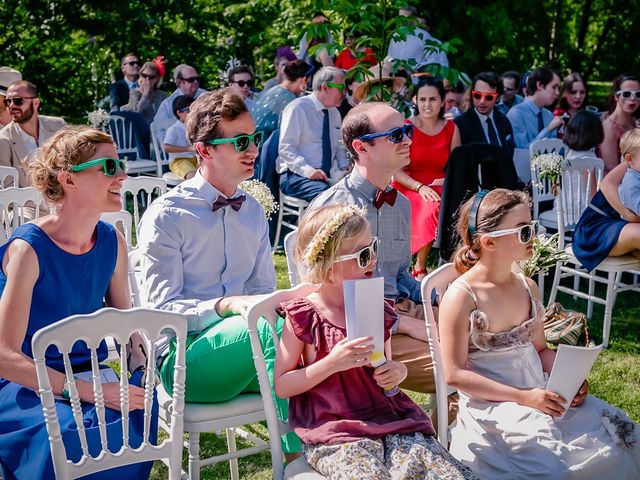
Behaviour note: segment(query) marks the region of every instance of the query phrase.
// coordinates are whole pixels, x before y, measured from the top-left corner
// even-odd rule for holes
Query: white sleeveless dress
[[[480,478],[493,480],[572,479],[640,479],[640,444],[635,444],[636,425],[625,413],[598,399],[589,395],[580,407],[570,408],[562,419],[556,419],[535,409],[512,402],[493,402],[470,397],[459,391],[460,397],[457,421],[452,429],[451,453],[474,471]],[[541,303],[532,297],[527,282],[522,278],[531,298],[532,317],[507,332],[489,333],[489,320],[483,312],[476,309],[470,315],[470,334],[467,366],[470,370],[498,382],[518,388],[545,388],[546,380],[539,356],[531,340],[544,317],[544,309]],[[467,283],[459,279],[450,286],[462,289],[472,297],[477,306],[476,295]]]

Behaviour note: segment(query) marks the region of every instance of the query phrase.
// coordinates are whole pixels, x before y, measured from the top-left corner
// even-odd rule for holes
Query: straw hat
[[[360,102],[366,99],[373,87],[382,84],[393,89],[394,91],[398,91],[404,86],[406,79],[398,76],[392,76],[392,70],[389,62],[384,61],[372,67],[368,70],[375,76],[372,78],[359,84],[353,94],[356,101]]]
[[[6,96],[7,90],[9,86],[13,83],[17,81],[22,80],[22,76],[20,72],[12,68],[3,66],[4,67],[0,67],[0,95]]]

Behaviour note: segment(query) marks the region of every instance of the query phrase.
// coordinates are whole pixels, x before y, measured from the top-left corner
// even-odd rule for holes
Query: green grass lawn
[[[626,411],[636,422],[640,421],[640,294],[633,292],[624,292],[619,295],[614,309],[610,337],[609,348],[601,353],[589,377],[590,393]],[[254,480],[271,480],[271,454],[267,451],[239,460],[240,478]],[[226,438],[210,433],[201,436],[202,457],[206,457],[213,452],[220,453],[226,452]],[[230,478],[229,466],[226,462],[217,465],[203,468],[201,472],[201,480],[220,480]],[[597,343],[601,343],[602,331],[603,306],[595,305],[593,318],[589,324],[590,335]],[[284,254],[274,255],[277,276],[278,288],[288,288],[289,284]],[[580,300],[576,302],[570,297],[560,293],[558,299],[566,308],[586,312],[586,303]],[[406,392],[425,409],[429,409],[432,399],[429,395]],[[157,462],[152,471],[151,480],[167,479],[167,468]],[[267,428],[262,424],[254,424],[254,430],[266,439]],[[547,276],[547,295],[553,278]],[[187,466],[187,453],[183,457],[183,466]],[[245,445],[242,439],[238,439],[238,447]]]

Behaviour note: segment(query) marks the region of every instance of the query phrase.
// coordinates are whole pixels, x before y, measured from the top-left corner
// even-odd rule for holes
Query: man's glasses
[[[184,81],[188,83],[193,83],[200,80],[200,78],[199,76],[195,76],[193,77],[183,78],[181,77],[177,79],[180,80]]]
[[[154,80],[158,77],[155,75],[151,75],[143,73],[142,73],[139,75],[143,78],[151,80]]]
[[[516,88],[504,87],[504,92],[507,93],[516,92],[517,90]]]
[[[112,177],[116,175],[119,168],[126,172],[127,164],[125,160],[107,157],[97,159],[70,166],[72,167],[69,169],[73,172],[79,172],[98,165],[102,165],[104,173],[107,177]]]
[[[538,221],[532,221],[531,224],[527,224],[516,228],[493,231],[486,234],[490,237],[497,237],[517,233],[519,243],[524,244],[528,244],[538,233],[539,228]]]
[[[367,134],[357,138],[364,142],[368,142],[377,138],[388,137],[388,139],[391,143],[396,144],[401,143],[405,135],[410,139],[414,138],[413,137],[414,129],[414,125],[410,123],[407,123],[401,127],[397,127],[387,131],[383,132]]]
[[[141,66],[142,64],[142,62],[138,60],[133,61],[125,62],[124,61],[123,65],[136,66]]]
[[[619,90],[616,92],[616,96],[621,96],[625,99],[631,99],[633,96],[635,100],[640,100],[640,90]]]
[[[472,93],[473,99],[477,100],[481,100],[483,97],[487,102],[491,102],[494,100],[498,97],[498,93],[489,93],[481,92],[473,90]]]
[[[326,85],[330,87],[335,88],[339,90],[340,94],[342,94],[346,87],[346,85],[332,82],[327,82]]]
[[[251,142],[258,148],[262,145],[264,132],[260,131],[257,131],[250,135],[246,134],[239,135],[231,138],[220,138],[206,141],[207,144],[214,145],[233,143],[236,152],[243,153],[249,149]]]
[[[373,237],[371,244],[352,254],[344,255],[338,257],[336,262],[348,261],[346,260],[356,259],[358,264],[359,268],[363,269],[368,267],[371,263],[373,261],[374,255],[377,255],[378,247],[378,241],[377,237]]]
[[[19,97],[5,98],[4,101],[4,106],[9,107],[12,103],[19,107],[23,105],[24,104],[24,100],[29,99],[34,99],[38,97],[30,96],[32,97]]]
[[[254,85],[254,81],[252,80],[245,81],[243,80],[238,80],[240,81],[235,81],[230,83],[235,83],[239,85],[242,89],[243,88],[246,86],[250,87],[251,89]]]

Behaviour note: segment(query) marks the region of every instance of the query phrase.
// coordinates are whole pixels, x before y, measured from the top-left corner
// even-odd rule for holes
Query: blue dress
[[[599,190],[592,199],[590,205],[586,208],[578,222],[574,231],[572,244],[573,252],[584,268],[590,271],[594,270],[609,254],[618,241],[620,233],[628,222],[622,219],[618,213],[608,202]]]
[[[25,224],[16,229],[10,240],[0,248],[0,259],[2,259],[11,241],[20,238],[31,245],[38,258],[39,276],[34,286],[31,308],[22,351],[26,355],[32,358],[31,339],[37,330],[71,315],[92,313],[104,306],[104,299],[115,268],[117,255],[117,238],[112,226],[100,221],[96,228],[96,243],[90,251],[81,255],[73,255],[59,248],[40,227],[33,224]],[[0,377],[0,464],[3,480],[55,480],[41,402],[34,391]],[[81,458],[81,448],[69,402],[55,401],[68,458],[76,461]],[[147,479],[153,462],[147,462],[110,470],[82,478],[99,479]],[[84,420],[90,452],[95,456],[100,450],[98,423],[94,405],[83,403]],[[120,413],[106,408],[106,417],[109,449],[115,453],[122,446],[122,431]],[[90,370],[90,353],[83,341],[74,346],[70,359],[75,372]],[[130,444],[134,447],[141,445],[143,428],[143,409],[130,414]],[[54,346],[47,353],[47,365],[63,373],[62,357]],[[108,354],[104,341],[98,350],[98,358],[103,361]],[[8,278],[0,268],[0,296],[4,289]],[[157,431],[157,413],[152,421],[152,433]]]

